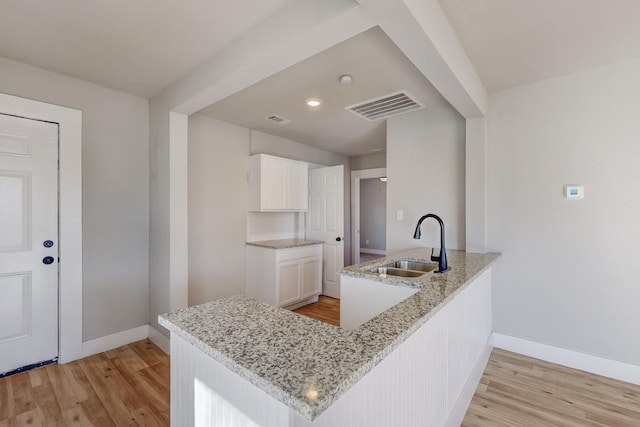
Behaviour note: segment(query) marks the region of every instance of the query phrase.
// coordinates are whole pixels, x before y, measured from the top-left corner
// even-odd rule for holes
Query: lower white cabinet
[[[247,260],[247,272],[246,293],[247,297],[254,298],[278,306],[292,309],[316,301],[322,289],[322,244],[315,245],[280,249],[267,248],[249,245],[246,246]]]

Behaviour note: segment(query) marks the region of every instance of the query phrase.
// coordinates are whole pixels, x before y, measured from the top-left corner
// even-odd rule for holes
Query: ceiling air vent
[[[402,91],[350,106],[344,108],[345,109],[369,121],[384,119],[407,112],[424,108],[424,105],[405,91]]]
[[[275,115],[270,115],[264,118],[275,123],[281,124],[290,123],[291,121],[285,118],[274,114]]]

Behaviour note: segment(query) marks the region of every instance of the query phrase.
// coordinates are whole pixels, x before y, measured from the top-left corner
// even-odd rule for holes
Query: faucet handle
[[[439,262],[441,257],[442,256],[435,256],[433,255],[434,251],[434,248],[432,248],[431,255],[430,257],[431,261],[435,261]]]

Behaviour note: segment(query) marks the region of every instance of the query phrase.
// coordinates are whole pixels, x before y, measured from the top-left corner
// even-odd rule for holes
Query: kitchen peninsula
[[[488,342],[491,331],[491,265],[500,255],[447,251],[451,270],[443,274],[428,273],[419,279],[390,279],[371,273],[373,267],[398,259],[429,260],[430,248],[419,248],[341,270],[341,276],[418,288],[416,293],[351,330],[336,327],[242,296],[236,296],[180,310],[160,316],[160,323],[171,331],[171,418],[174,425],[219,425],[236,426],[333,426],[444,425],[463,416],[490,353]]]

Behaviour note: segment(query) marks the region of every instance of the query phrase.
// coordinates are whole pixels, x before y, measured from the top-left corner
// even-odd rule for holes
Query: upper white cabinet
[[[262,154],[257,154],[249,157],[248,170],[248,211],[269,211],[267,212],[290,211],[308,211],[308,163]]]

